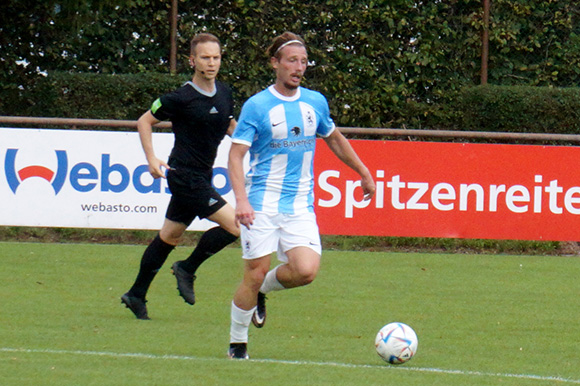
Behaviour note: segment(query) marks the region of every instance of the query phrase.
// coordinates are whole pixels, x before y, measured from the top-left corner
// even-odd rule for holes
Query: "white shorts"
[[[319,230],[316,221],[316,217],[314,213],[308,213],[296,215],[284,214],[269,214],[261,212],[256,212],[254,221],[249,230],[244,226],[241,226],[241,242],[244,259],[254,259],[269,255],[274,252],[278,252],[278,260],[284,262],[288,262],[285,252],[293,248],[300,246],[309,247],[321,256],[321,244]]]

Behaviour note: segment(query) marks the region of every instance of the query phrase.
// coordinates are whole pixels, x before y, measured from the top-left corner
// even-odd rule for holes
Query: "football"
[[[396,365],[404,363],[408,361],[416,354],[418,345],[418,339],[414,330],[406,324],[397,322],[393,322],[382,327],[376,336],[375,343],[376,350],[379,356],[388,363]]]

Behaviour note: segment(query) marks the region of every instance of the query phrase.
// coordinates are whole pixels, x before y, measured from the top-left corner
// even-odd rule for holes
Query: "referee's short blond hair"
[[[221,44],[219,39],[214,35],[210,33],[199,33],[194,36],[191,40],[190,45],[190,56],[195,56],[196,52],[196,48],[198,44],[203,43],[209,42],[213,42],[217,43],[220,47],[220,52],[221,50]]]

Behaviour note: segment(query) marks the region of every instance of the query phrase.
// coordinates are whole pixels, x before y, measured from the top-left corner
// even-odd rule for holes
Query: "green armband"
[[[160,97],[153,102],[153,103],[151,107],[151,112],[154,113],[160,108],[162,104],[161,105]]]

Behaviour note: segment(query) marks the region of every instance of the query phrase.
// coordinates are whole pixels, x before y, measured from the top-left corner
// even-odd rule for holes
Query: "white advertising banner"
[[[160,229],[163,223],[170,193],[165,179],[153,179],[150,175],[137,132],[126,132],[0,128],[0,156],[4,165],[0,173],[0,225],[17,226],[128,229]],[[228,154],[231,142],[227,136],[219,147],[214,170],[213,184],[218,192],[230,203],[235,202],[226,171]],[[153,133],[153,142],[157,157],[166,160],[173,146],[174,136],[170,133]],[[188,230],[204,230],[214,225],[209,221],[196,219]]]

